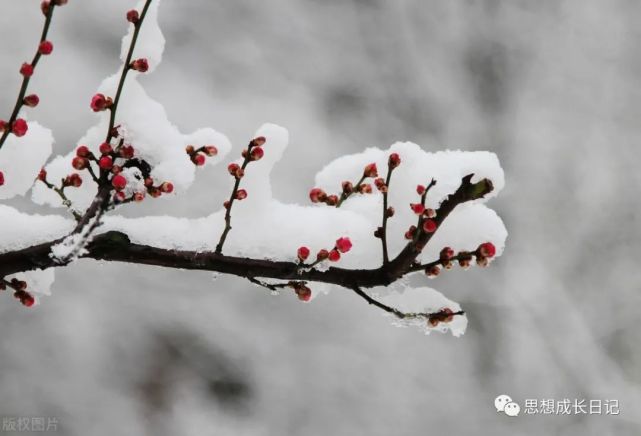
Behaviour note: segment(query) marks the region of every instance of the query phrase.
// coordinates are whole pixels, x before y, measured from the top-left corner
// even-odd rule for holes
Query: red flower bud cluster
[[[27,290],[27,282],[23,281],[13,278],[10,283],[10,285],[14,290],[14,297],[20,301],[24,306],[29,307],[33,306],[35,303],[35,299]],[[6,289],[6,285],[0,281],[0,290]]]
[[[452,321],[454,316],[454,312],[449,308],[443,308],[438,312],[430,315],[428,319],[428,325],[431,327],[436,327],[440,323],[448,323]]]
[[[340,260],[342,254],[349,252],[352,247],[352,243],[349,237],[342,237],[336,240],[334,248],[330,250],[322,249],[317,252],[315,264],[328,259],[332,262],[336,262]],[[301,264],[310,256],[310,248],[303,246],[298,249],[297,254],[298,258]]]
[[[111,108],[113,104],[111,97],[107,97],[101,93],[96,93],[92,98],[90,104],[91,109],[95,112],[103,111]]]
[[[218,155],[218,150],[216,146],[212,145],[207,145],[196,148],[192,145],[188,145],[185,149],[186,153],[190,156],[191,161],[197,166],[203,166],[206,161],[206,157],[212,157]]]

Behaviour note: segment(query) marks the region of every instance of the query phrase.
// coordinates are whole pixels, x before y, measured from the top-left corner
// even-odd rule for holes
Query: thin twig
[[[2,148],[7,138],[11,131],[11,127],[17,118],[20,110],[24,104],[24,99],[31,77],[25,75],[23,78],[22,84],[12,113],[7,123],[7,126],[0,137],[0,149]],[[46,16],[41,35],[38,48],[32,60],[31,65],[35,71],[37,65],[42,55],[39,49],[40,44],[46,40],[50,25],[53,17],[53,13],[56,6],[54,2],[50,2],[48,12]]]
[[[383,193],[383,214],[380,238],[381,238],[383,254],[383,264],[389,263],[389,259],[387,241],[387,236],[386,232],[387,228],[388,212],[388,194],[391,178],[394,168],[390,162],[388,162],[388,170],[385,183],[385,190]]]
[[[356,192],[358,192],[360,187],[363,183],[367,176],[363,175],[350,192],[347,192],[343,191],[335,207],[338,208],[341,206],[344,201]]]

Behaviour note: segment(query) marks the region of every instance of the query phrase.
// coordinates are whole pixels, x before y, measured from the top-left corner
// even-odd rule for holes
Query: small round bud
[[[90,106],[94,112],[98,112],[103,111],[111,107],[113,103],[111,98],[104,95],[104,94],[98,93],[91,98]]]
[[[449,260],[453,258],[455,254],[454,250],[450,247],[444,247],[440,252],[440,256],[439,256],[441,260]]]
[[[386,216],[389,218],[393,217],[395,213],[395,209],[391,206],[389,206],[386,211]]]
[[[31,64],[27,63],[23,63],[20,69],[20,74],[21,74],[25,77],[30,77],[32,76],[34,72],[34,68]]]
[[[145,193],[143,192],[135,192],[133,196],[133,200],[136,202],[141,202],[143,201],[145,197]]]
[[[431,219],[426,219],[423,223],[423,230],[427,233],[432,233],[437,229],[437,225],[435,221]]]
[[[376,163],[369,163],[364,169],[363,176],[366,177],[377,177],[378,175]]]
[[[38,180],[45,182],[47,177],[47,172],[45,168],[41,168],[41,169],[38,175]]]
[[[31,94],[26,96],[25,96],[23,100],[23,104],[28,107],[36,107],[39,103],[40,100],[37,94]]]
[[[109,170],[112,168],[113,164],[113,160],[111,156],[102,156],[99,160],[99,167],[105,170]]]
[[[390,168],[395,168],[399,166],[401,162],[400,156],[396,153],[392,153],[389,157],[388,164]]]
[[[24,136],[27,132],[28,130],[28,126],[27,122],[23,119],[22,118],[18,118],[13,122],[11,131],[16,137],[20,137]]]
[[[126,186],[127,185],[127,181],[125,177],[124,176],[120,174],[116,174],[112,179],[112,185],[115,189],[119,191],[123,190]]]
[[[481,255],[485,257],[490,258],[494,257],[496,253],[496,249],[494,245],[490,242],[485,242],[478,247],[478,251]]]
[[[420,195],[423,195],[426,191],[426,187],[423,185],[418,184],[416,188],[416,192]]]
[[[426,275],[430,278],[433,278],[439,275],[440,273],[440,268],[437,266],[435,265],[430,267],[425,270]]]
[[[359,193],[364,194],[371,194],[372,192],[372,186],[369,184],[363,184],[359,185]]]
[[[90,151],[87,146],[83,145],[80,145],[76,150],[76,156],[85,158],[89,156],[90,155]]]
[[[322,249],[318,251],[317,256],[317,261],[322,261],[328,258],[329,257],[329,253],[328,250],[324,249]]]
[[[82,170],[86,169],[89,163],[89,162],[86,158],[78,156],[77,156],[73,158],[72,163],[72,167],[77,170]]]
[[[310,200],[314,203],[323,202],[327,197],[326,193],[321,189],[319,188],[314,188],[310,190],[309,195]]]
[[[153,198],[157,198],[161,196],[162,195],[162,191],[158,188],[154,187],[152,187],[148,189],[148,191],[149,195]]]
[[[298,259],[302,262],[303,262],[309,257],[310,253],[310,252],[309,248],[305,246],[301,246],[298,250],[297,253]]]
[[[192,155],[195,151],[195,149],[193,145],[187,145],[185,148],[186,153],[190,155]]]
[[[104,155],[109,154],[113,152],[113,150],[112,146],[108,143],[104,142],[99,147],[99,149],[100,153]]]
[[[210,157],[214,156],[218,154],[218,148],[212,145],[208,145],[204,147],[204,151],[206,155]]]
[[[235,195],[235,199],[239,200],[243,200],[248,197],[246,196],[248,195],[246,190],[244,189],[240,189],[236,191]]]
[[[436,212],[434,209],[430,208],[426,208],[424,212],[424,215],[429,218],[433,218],[436,217]]]
[[[353,185],[351,182],[347,181],[343,181],[342,184],[342,190],[344,194],[351,194],[353,191]]]
[[[304,302],[309,302],[311,299],[312,293],[311,289],[306,286],[302,285],[298,285],[294,290],[299,300],[303,301]]]
[[[404,235],[405,239],[409,240],[413,239],[417,228],[416,226],[412,225],[405,233]]]
[[[149,68],[148,60],[145,58],[141,58],[133,61],[130,65],[131,69],[143,73],[147,72]]]
[[[64,181],[65,186],[72,186],[77,188],[81,186],[83,181],[80,175],[76,173],[72,173],[72,174],[67,176]]]
[[[334,206],[338,204],[339,199],[337,195],[330,195],[326,197],[325,203],[330,206]]]
[[[479,267],[487,267],[489,263],[489,262],[488,258],[480,255],[477,255],[476,258],[476,262]]]
[[[122,167],[118,165],[113,165],[111,171],[114,175],[117,174],[118,174],[122,171]]]
[[[328,258],[331,262],[335,262],[339,261],[341,256],[339,251],[337,250],[331,250],[328,255]]]
[[[259,160],[263,157],[264,153],[263,148],[258,146],[251,149],[250,156],[251,160],[255,161]]]
[[[174,189],[174,185],[170,182],[163,182],[160,187],[160,190],[164,193],[168,193],[166,194],[172,193]]]
[[[123,145],[119,150],[119,154],[122,158],[126,159],[130,159],[134,157],[135,151],[133,146],[129,145]]]
[[[197,166],[203,166],[205,163],[206,159],[205,155],[200,153],[197,153],[192,156],[192,162]]]
[[[342,237],[336,240],[336,246],[335,244],[336,249],[342,253],[347,253],[352,247],[352,243],[349,237]]]
[[[254,138],[251,142],[251,145],[254,146],[263,146],[266,142],[266,138],[262,136]]]
[[[38,49],[39,53],[43,55],[48,55],[52,53],[53,49],[53,45],[50,41],[46,40],[40,43]]]
[[[425,208],[422,204],[418,203],[411,203],[410,206],[412,210],[415,214],[420,215],[424,212]]]
[[[227,168],[229,173],[233,176],[237,178],[239,178],[238,176],[240,169],[241,169],[239,165],[235,163],[230,163]]]
[[[129,10],[126,15],[126,17],[127,21],[131,23],[136,24],[139,22],[139,14],[137,10]]]

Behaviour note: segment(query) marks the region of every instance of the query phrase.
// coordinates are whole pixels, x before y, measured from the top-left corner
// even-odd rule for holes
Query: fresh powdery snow
[[[295,261],[298,247],[306,245],[314,255],[321,248],[332,249],[337,238],[347,235],[353,242],[353,249],[342,256],[337,266],[348,268],[375,268],[381,265],[381,243],[372,235],[382,219],[382,196],[375,188],[373,194],[352,196],[339,208],[318,204],[284,204],[272,193],[271,172],[287,148],[290,139],[287,129],[273,124],[264,124],[254,135],[266,137],[263,158],[249,164],[240,186],[249,193],[246,199],[233,203],[232,227],[223,250],[224,254]],[[455,250],[474,250],[480,243],[490,241],[496,246],[498,256],[502,253],[507,233],[502,221],[485,203],[504,187],[504,174],[494,153],[451,151],[427,152],[426,148],[435,149],[434,143],[424,147],[409,142],[398,142],[385,149],[369,148],[362,152],[338,158],[323,168],[309,184],[339,195],[343,180],[358,181],[366,164],[376,162],[381,176],[385,176],[389,153],[398,153],[402,161],[391,177],[389,203],[397,212],[388,221],[389,256],[394,257],[405,245],[404,233],[417,219],[408,204],[419,202],[416,185],[427,185],[433,177],[437,183],[427,195],[427,207],[437,208],[443,199],[458,188],[464,176],[474,173],[473,183],[485,177],[492,181],[495,190],[485,198],[458,206],[438,230],[420,257],[422,261],[435,261],[442,246],[450,246]],[[173,182],[176,194],[184,193],[195,180],[195,167],[185,149],[187,144],[216,146],[219,154],[206,160],[206,165],[213,166],[222,162],[232,146],[224,135],[210,128],[200,129],[190,134],[183,134],[170,122],[162,105],[149,97],[137,80],[138,72],[130,71],[118,109],[116,122],[126,142],[134,145],[135,155],[151,163],[153,180]],[[104,216],[98,233],[114,230],[125,232],[133,242],[165,248],[204,251],[213,250],[224,227],[224,210],[222,206],[210,215],[197,219],[166,216],[127,218],[110,213]],[[21,138],[11,136],[0,153],[0,165],[8,182],[0,190],[0,199],[26,193],[51,151],[52,136],[50,131],[32,121],[27,135]],[[57,216],[26,215],[6,206],[0,206],[0,221],[4,225],[0,240],[0,251],[7,251],[67,236],[74,227],[73,220]],[[387,288],[370,290],[390,305],[407,312],[436,312],[445,306],[457,312],[459,306],[431,288],[408,288],[404,281]],[[164,40],[157,21],[158,5],[158,0],[150,6],[133,58],[147,57],[151,72],[161,62]],[[66,193],[77,211],[83,212],[93,199],[97,188],[84,170],[81,188],[67,188]],[[97,123],[78,141],[97,154],[99,145],[104,141],[109,120],[109,111],[97,113]],[[75,150],[55,158],[46,166],[49,180],[56,181],[76,171],[70,166]],[[53,272],[49,270],[28,272],[15,276],[24,278],[32,291],[48,294]],[[32,192],[33,202],[62,208],[60,198],[41,183],[36,183]],[[456,316],[453,321],[427,330],[450,330],[456,337],[464,332],[467,322],[466,316]],[[79,248],[70,238],[56,245],[54,257],[64,258]],[[99,85],[98,92],[111,96],[115,94],[120,71]],[[128,169],[122,174],[134,185],[129,190],[144,189],[138,169]],[[132,25],[123,40],[121,59],[125,58],[133,30]],[[314,296],[328,291],[329,286],[311,283]],[[417,324],[426,329],[425,319],[404,321],[403,325]],[[20,168],[12,167],[8,162],[20,162]],[[241,155],[238,147],[233,154]]]

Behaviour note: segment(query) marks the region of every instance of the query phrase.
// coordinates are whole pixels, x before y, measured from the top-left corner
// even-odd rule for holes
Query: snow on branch
[[[306,303],[334,286],[346,289],[393,318],[396,324],[417,326],[428,332],[436,330],[462,334],[468,321],[459,305],[431,288],[407,288],[405,277],[421,272],[431,279],[458,264],[462,269],[487,266],[502,253],[507,233],[501,219],[483,203],[503,189],[504,179],[498,160],[493,153],[449,151],[432,153],[413,143],[395,143],[387,149],[368,148],[364,152],[335,159],[318,173],[309,195],[312,205],[284,204],[273,197],[270,174],[289,144],[289,132],[280,126],[265,124],[255,132],[237,161],[229,163],[230,187],[228,200],[209,215],[195,220],[164,215],[128,219],[115,213],[125,205],[183,194],[195,179],[195,174],[221,163],[232,147],[227,138],[209,127],[184,135],[169,121],[164,108],[145,93],[136,76],[152,72],[161,61],[165,41],[158,25],[158,0],[144,0],[126,14],[130,32],[123,38],[122,68],[100,85],[88,104],[99,120],[80,140],[75,150],[40,168],[51,152],[52,135],[32,122],[27,136],[14,127],[20,107],[37,105],[37,98],[24,97],[30,71],[25,70],[19,101],[8,123],[4,124],[0,165],[13,148],[35,147],[35,141],[45,144],[31,164],[32,199],[36,204],[67,208],[72,215],[27,215],[7,206],[0,206],[0,289],[13,289],[15,297],[27,307],[38,303],[37,294],[47,294],[53,279],[54,268],[70,264],[79,258],[232,274],[276,293],[287,290]],[[45,43],[54,7],[67,2],[56,0],[42,3],[46,19],[39,54],[51,51]],[[29,189],[10,180],[0,188],[0,199],[24,193]],[[37,65],[38,54],[30,66]]]

